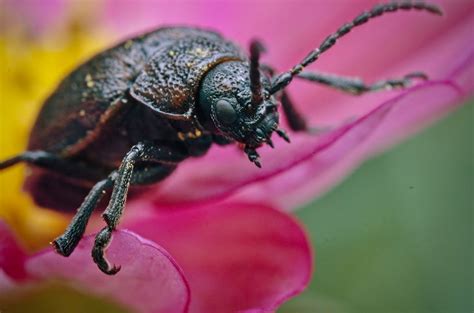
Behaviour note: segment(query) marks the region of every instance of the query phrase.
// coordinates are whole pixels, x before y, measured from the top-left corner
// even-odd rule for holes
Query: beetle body
[[[200,85],[204,75],[218,64],[231,61],[247,62],[246,56],[239,48],[216,33],[204,30],[183,27],[179,28],[163,28],[126,41],[94,57],[79,67],[63,80],[57,89],[45,102],[31,133],[28,150],[40,150],[52,153],[91,169],[92,177],[88,177],[80,168],[65,175],[60,172],[33,168],[33,174],[27,178],[26,187],[39,205],[64,210],[73,210],[78,206],[93,184],[119,166],[123,157],[135,143],[142,141],[150,141],[178,148],[186,156],[199,156],[205,153],[213,142],[228,143],[223,137],[208,131],[199,123],[197,101]],[[140,183],[151,183],[163,179],[174,169],[175,164],[155,164],[146,170],[154,173]]]
[[[0,170],[24,161],[31,166],[32,173],[26,179],[25,186],[37,203],[46,207],[69,210],[79,207],[65,233],[53,241],[56,251],[65,257],[71,254],[84,234],[88,220],[104,194],[112,190],[108,204],[102,216],[106,225],[96,236],[92,252],[93,260],[105,274],[116,274],[120,268],[109,264],[104,254],[122,215],[130,185],[145,185],[160,181],[169,175],[185,158],[203,156],[213,144],[225,145],[238,141],[251,162],[261,167],[257,149],[264,144],[273,145],[271,137],[274,132],[288,142],[288,136],[279,126],[278,101],[289,127],[294,131],[310,131],[303,116],[297,110],[285,89],[295,77],[328,86],[354,94],[408,86],[414,78],[426,79],[426,75],[418,72],[409,74],[400,79],[390,79],[368,84],[359,79],[303,71],[305,67],[314,62],[352,29],[386,13],[402,10],[421,10],[440,15],[441,11],[437,6],[420,2],[401,1],[377,5],[342,26],[290,70],[275,76],[271,66],[259,64],[260,55],[265,49],[259,41],[251,42],[249,57],[237,46],[214,32],[195,28],[179,27],[163,28],[125,41],[99,54],[80,66],[64,79],[44,104],[31,133],[27,151],[0,163]]]

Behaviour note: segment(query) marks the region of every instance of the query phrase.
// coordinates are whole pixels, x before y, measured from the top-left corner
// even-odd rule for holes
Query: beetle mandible
[[[295,77],[322,84],[350,93],[357,94],[390,88],[407,87],[414,78],[427,79],[426,75],[418,72],[409,74],[400,79],[384,80],[368,85],[359,79],[302,71],[354,28],[384,13],[413,9],[441,15],[441,10],[437,6],[422,2],[399,1],[375,6],[339,28],[289,71],[276,75],[271,67],[259,64],[259,58],[265,47],[258,41],[251,41],[249,57],[237,46],[214,32],[196,28],[176,27],[162,28],[125,41],[99,54],[80,66],[62,81],[53,94],[45,101],[30,135],[27,151],[0,163],[0,170],[21,162],[29,163],[34,174],[27,177],[25,187],[39,205],[60,209],[78,205],[79,209],[64,233],[53,242],[56,251],[66,257],[72,253],[82,237],[91,214],[106,191],[112,189],[108,204],[103,215],[106,225],[97,235],[92,252],[93,260],[105,274],[115,274],[121,268],[108,263],[104,253],[122,214],[128,191],[130,185],[144,185],[160,181],[170,175],[179,163],[186,158],[203,156],[212,144],[225,145],[237,142],[241,144],[250,161],[261,167],[257,149],[263,144],[273,145],[271,137],[274,132],[289,142],[288,134],[279,127],[278,103],[280,103],[289,126],[293,131],[311,131],[302,115],[297,111],[285,89]],[[81,203],[84,190],[90,190]]]

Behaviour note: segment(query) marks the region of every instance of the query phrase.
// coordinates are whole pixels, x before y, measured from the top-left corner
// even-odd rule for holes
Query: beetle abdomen
[[[63,153],[66,148],[74,146],[78,141],[83,139],[98,126],[100,121],[111,108],[111,104],[123,95],[146,61],[146,57],[143,51],[137,46],[125,43],[99,54],[80,66],[62,81],[58,87],[44,103],[30,137],[29,150],[45,150],[56,153]]]

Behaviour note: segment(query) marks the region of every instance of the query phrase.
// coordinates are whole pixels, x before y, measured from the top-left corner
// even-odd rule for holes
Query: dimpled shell
[[[243,52],[235,45],[225,40],[217,33],[200,29],[181,27],[170,27],[160,29],[125,41],[99,54],[80,66],[64,79],[53,93],[44,103],[30,136],[28,150],[44,150],[67,157],[74,156],[94,142],[103,127],[110,122],[130,99],[130,95],[139,102],[166,118],[185,120],[195,118],[196,97],[201,79],[216,64],[229,60],[245,59]]]
[[[131,95],[138,100],[154,110],[171,119],[188,120],[193,118],[196,105],[198,90],[203,76],[216,65],[223,62],[237,60],[245,60],[245,57],[233,43],[223,40],[213,33],[206,33],[206,36],[196,36],[191,40],[187,38],[177,39],[172,44],[161,47],[152,57],[136,80],[131,89]]]

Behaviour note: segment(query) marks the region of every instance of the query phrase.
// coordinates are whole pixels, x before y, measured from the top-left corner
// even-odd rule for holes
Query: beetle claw
[[[115,265],[111,266],[109,262],[105,256],[105,250],[110,243],[112,236],[112,231],[107,225],[97,234],[92,251],[92,257],[94,261],[102,272],[109,275],[115,275],[120,271],[121,267]]]
[[[121,269],[121,266],[119,266],[113,265],[112,268],[106,269],[108,270],[103,270],[104,273],[110,275],[114,275],[118,273]]]

